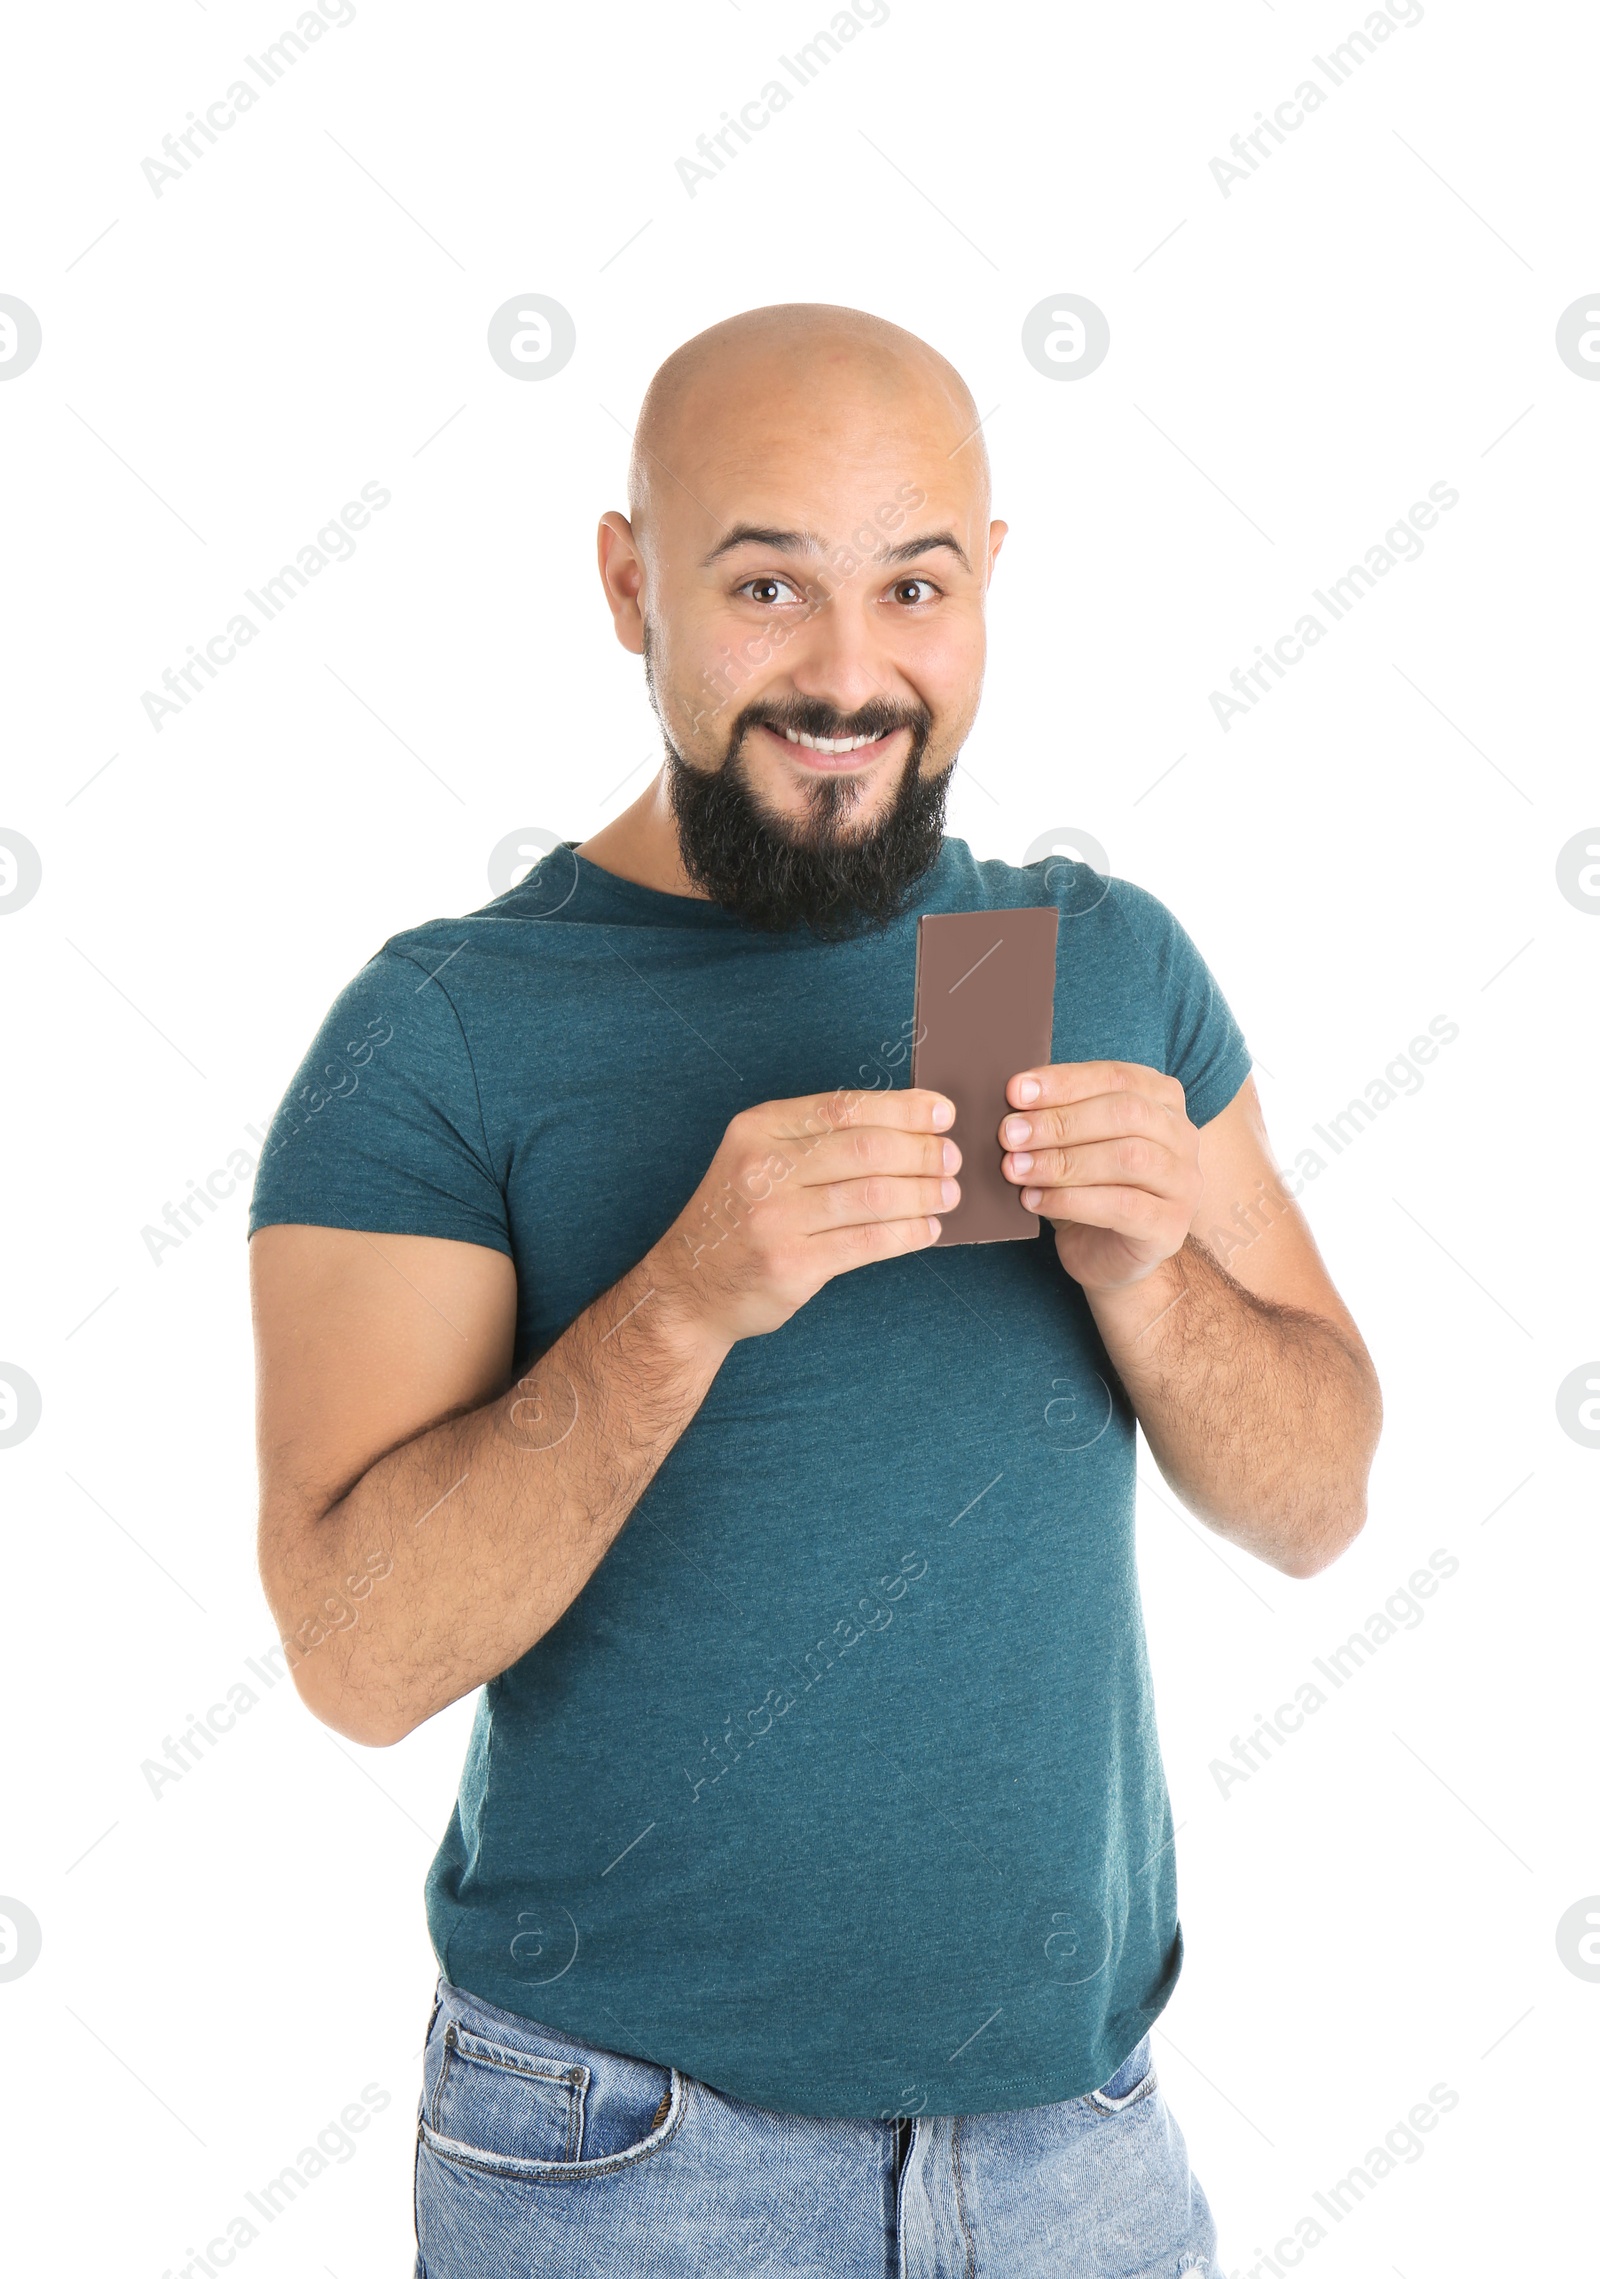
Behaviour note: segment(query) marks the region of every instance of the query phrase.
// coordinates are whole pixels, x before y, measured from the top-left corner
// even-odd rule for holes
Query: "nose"
[[[874,622],[865,577],[846,581],[823,600],[788,644],[785,654],[788,677],[796,692],[829,705],[840,714],[848,717],[874,701],[906,702],[910,696],[891,658],[886,654],[882,631]]]

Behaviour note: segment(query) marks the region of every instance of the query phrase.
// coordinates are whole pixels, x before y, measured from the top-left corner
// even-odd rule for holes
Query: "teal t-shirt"
[[[480,1692],[457,1804],[426,1881],[427,1918],[441,1970],[462,1989],[595,2043],[681,2070],[758,2106],[837,2117],[990,2111],[1075,2097],[1109,2078],[1169,1999],[1181,1964],[1170,1812],[1156,1734],[1134,1558],[1134,1418],[1084,1299],[1044,1231],[1038,1240],[941,1248],[840,1275],[772,1335],[741,1341],[586,1587],[546,1636]],[[735,1112],[763,1100],[909,1080],[917,914],[1055,903],[1061,912],[1052,1059],[1138,1061],[1180,1078],[1197,1126],[1229,1104],[1251,1066],[1241,1032],[1192,941],[1156,897],[1062,859],[1015,868],[948,838],[914,908],[883,931],[845,942],[751,932],[718,906],[625,883],[562,846],[482,910],[396,933],[337,998],[273,1121],[257,1171],[249,1228],[285,1221],[437,1236],[502,1250],[517,1269],[519,1371],[649,1249],[693,1193]]]

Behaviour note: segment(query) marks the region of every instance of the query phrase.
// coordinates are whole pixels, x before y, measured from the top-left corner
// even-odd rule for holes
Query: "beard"
[[[793,697],[783,701],[756,701],[735,718],[721,766],[708,770],[689,764],[665,732],[668,787],[684,869],[697,886],[731,914],[756,930],[775,933],[804,925],[823,938],[837,939],[885,926],[902,913],[914,889],[937,860],[943,841],[949,770],[925,780],[920,768],[933,723],[926,707],[873,702],[846,717],[816,698]],[[849,829],[862,789],[850,775],[821,775],[807,788],[805,816],[793,821],[764,807],[745,768],[744,739],[761,725],[826,738],[885,735],[902,728],[910,732],[909,751],[891,802],[881,817],[864,829]]]

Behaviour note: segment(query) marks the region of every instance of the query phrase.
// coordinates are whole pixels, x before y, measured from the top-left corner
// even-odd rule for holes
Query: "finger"
[[[1063,1107],[1097,1094],[1133,1091],[1182,1109],[1184,1097],[1183,1088],[1177,1079],[1137,1062],[1102,1060],[1037,1066],[1017,1073],[1007,1082],[1006,1098],[1014,1109]]]
[[[812,1238],[818,1249],[820,1260],[829,1276],[867,1264],[929,1247],[938,1240],[942,1221],[935,1215],[908,1218],[869,1220],[829,1230]]]
[[[766,1104],[762,1109],[747,1112],[767,1119],[766,1129],[776,1137],[800,1141],[822,1138],[834,1131],[870,1127],[922,1132],[946,1132],[955,1119],[954,1104],[944,1095],[925,1088],[883,1089],[839,1087],[827,1092]]]
[[[1087,1187],[1125,1183],[1162,1197],[1177,1197],[1190,1175],[1186,1161],[1170,1148],[1137,1135],[1070,1148],[1040,1148],[1007,1152],[1002,1158],[1003,1174],[1016,1185],[1042,1187]]]
[[[1027,1188],[1021,1193],[1024,1207],[1046,1219],[1103,1228],[1136,1240],[1158,1238],[1166,1231],[1171,1219],[1171,1204],[1143,1190],[1118,1185],[1081,1188]]]
[[[955,1141],[933,1134],[870,1125],[831,1132],[811,1142],[791,1143],[787,1152],[799,1184],[813,1187],[856,1175],[914,1176],[939,1177],[960,1170],[962,1153]]]
[[[935,1216],[954,1207],[960,1202],[960,1184],[952,1177],[891,1178],[875,1176],[865,1178],[838,1180],[812,1190],[808,1198],[815,1232],[872,1221],[891,1222],[909,1218]]]
[[[1071,1145],[1125,1136],[1146,1135],[1165,1141],[1187,1121],[1179,1088],[1179,1101],[1170,1104],[1142,1089],[1126,1088],[1111,1092],[1098,1092],[1066,1105],[1040,1104],[1025,1112],[1012,1111],[1002,1118],[997,1128],[1002,1147],[1012,1148]]]

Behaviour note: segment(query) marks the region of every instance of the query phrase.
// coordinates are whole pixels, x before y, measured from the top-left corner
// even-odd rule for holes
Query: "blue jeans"
[[[468,1995],[441,1977],[425,2048],[415,2173],[416,2279],[741,2279],[756,2274],[809,2279],[1220,2279],[1211,2214],[1153,2073],[1147,2035],[1100,2090],[1064,2102],[971,2116],[923,2116],[901,2121],[790,2115],[742,2103],[681,2072],[599,2049]]]

